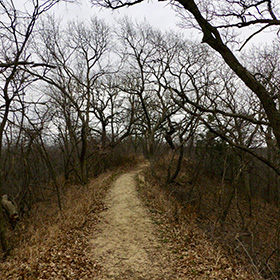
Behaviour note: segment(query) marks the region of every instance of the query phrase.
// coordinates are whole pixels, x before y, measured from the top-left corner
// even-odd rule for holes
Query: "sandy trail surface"
[[[169,265],[168,256],[159,242],[155,233],[155,229],[147,210],[138,196],[136,188],[136,178],[141,169],[122,175],[114,182],[106,199],[107,210],[102,213],[102,217],[96,233],[90,241],[92,245],[93,257],[103,268],[101,274],[93,279],[175,279],[172,275],[172,271]]]

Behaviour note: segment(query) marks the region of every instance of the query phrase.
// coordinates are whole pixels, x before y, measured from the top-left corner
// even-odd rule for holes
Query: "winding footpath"
[[[98,226],[97,233],[91,240],[93,258],[103,267],[101,275],[93,279],[175,279],[172,270],[169,266],[168,255],[164,251],[155,234],[155,229],[147,210],[138,196],[136,188],[136,178],[141,169],[121,175],[113,184],[106,199],[107,210],[102,213],[101,221]]]

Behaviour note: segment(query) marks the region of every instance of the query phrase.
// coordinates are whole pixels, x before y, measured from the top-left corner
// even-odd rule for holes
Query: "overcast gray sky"
[[[111,9],[101,9],[95,6],[92,6],[89,0],[79,0],[80,5],[61,2],[50,11],[57,16],[63,17],[63,21],[67,21],[73,19],[78,19],[80,20],[87,19],[94,15],[104,19],[108,24],[114,25],[116,19],[118,19],[127,16],[139,22],[145,20],[153,26],[158,28],[163,31],[172,30],[183,33],[186,38],[192,38],[200,39],[200,37],[197,30],[183,29],[178,26],[180,19],[177,12],[170,6],[168,1],[159,2],[155,0],[145,1],[139,4],[133,6],[112,11]],[[264,32],[253,38],[248,47],[254,44],[270,42],[276,36],[269,33]],[[244,37],[249,36],[244,33]]]
[[[155,1],[146,1],[142,3],[132,6],[128,8],[122,8],[117,10],[105,9],[106,8],[101,9],[95,6],[93,8],[89,0],[80,0],[81,5],[72,4],[68,4],[61,2],[51,10],[58,16],[63,16],[63,20],[78,19],[86,19],[93,15],[97,15],[100,19],[101,18],[105,19],[107,23],[114,24],[115,20],[123,17],[128,16],[140,22],[144,20],[148,22],[153,26],[159,28],[163,31],[168,30],[174,30],[185,33],[191,34],[195,31],[188,30],[184,30],[178,27],[180,20],[175,10],[169,5],[168,6],[168,1],[161,2]]]

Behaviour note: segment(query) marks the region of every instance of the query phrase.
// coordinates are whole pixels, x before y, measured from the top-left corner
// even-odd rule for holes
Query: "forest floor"
[[[175,202],[159,188],[150,184],[145,177],[145,171],[147,164],[142,162],[139,166],[134,169],[129,168],[119,171],[110,171],[98,177],[85,189],[73,186],[64,197],[63,215],[58,215],[56,207],[47,202],[45,206],[38,205],[28,219],[19,224],[15,234],[17,238],[17,243],[10,256],[5,260],[0,262],[0,279],[101,279],[140,279],[242,279],[257,279],[250,269],[247,273],[243,264],[228,256],[218,244],[214,244],[208,241],[202,230],[195,223],[195,213],[191,208],[185,213],[178,214],[174,209],[179,209]],[[177,215],[173,223],[175,211]]]

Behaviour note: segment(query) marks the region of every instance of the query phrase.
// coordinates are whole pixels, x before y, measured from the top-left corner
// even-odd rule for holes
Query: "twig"
[[[250,260],[252,265],[256,272],[259,277],[261,278],[261,276],[257,267],[255,264],[253,259],[244,245],[239,239],[237,235],[235,238],[240,244],[248,256]]]

